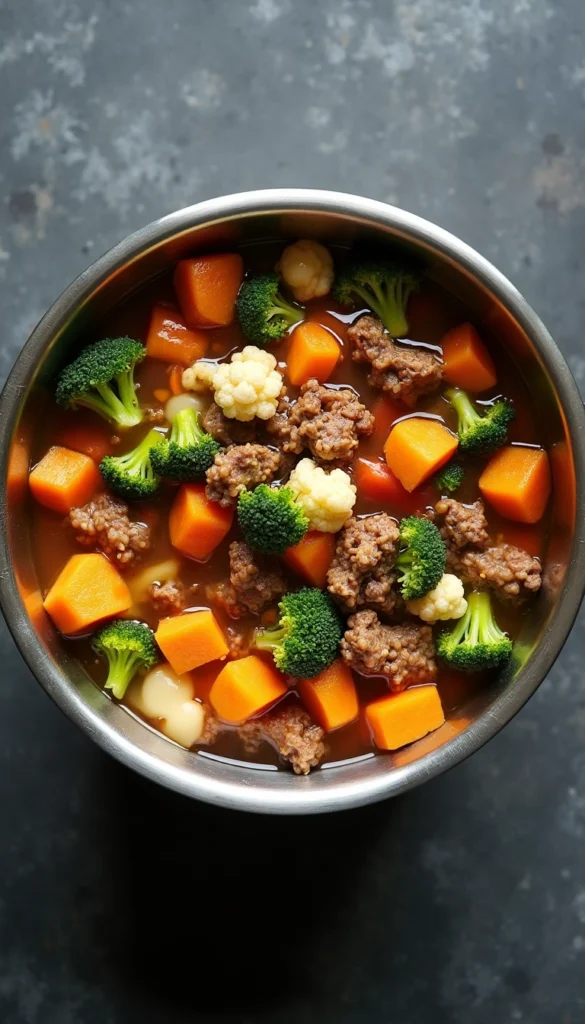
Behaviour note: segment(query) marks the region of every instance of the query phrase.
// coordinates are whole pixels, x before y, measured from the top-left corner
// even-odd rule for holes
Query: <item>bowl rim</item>
[[[177,792],[228,808],[254,812],[287,814],[320,813],[367,804],[405,791],[455,766],[495,736],[524,705],[546,676],[570,632],[585,591],[585,517],[582,513],[585,476],[585,414],[581,397],[565,359],[539,317],[510,281],[478,252],[446,230],[414,214],[366,197],[316,189],[276,188],[230,194],[189,206],[153,221],[124,238],[95,261],[64,290],[39,323],[17,357],[0,396],[0,421],[3,425],[0,455],[3,482],[0,498],[0,564],[5,567],[0,575],[0,606],[18,648],[33,675],[62,710],[104,750],[144,776]],[[113,272],[166,240],[203,225],[256,215],[304,212],[345,216],[369,226],[391,228],[397,236],[424,244],[486,286],[525,331],[541,357],[561,403],[573,445],[577,498],[577,510],[571,556],[560,598],[541,639],[515,683],[462,732],[411,764],[367,778],[347,781],[321,789],[315,781],[320,772],[305,779],[292,777],[294,785],[269,789],[199,775],[187,766],[171,765],[137,746],[92,709],[41,648],[33,625],[25,611],[9,556],[6,479],[9,445],[28,380],[54,334],[62,328],[72,314]]]

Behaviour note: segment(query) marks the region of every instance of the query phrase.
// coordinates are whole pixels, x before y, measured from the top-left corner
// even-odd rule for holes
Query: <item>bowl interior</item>
[[[384,205],[334,193],[278,192],[228,197],[175,213],[127,239],[95,264],[66,291],[36,329],[20,357],[3,393],[1,415],[8,442],[4,447],[3,558],[9,567],[2,583],[2,601],[7,620],[30,667],[60,706],[106,749],[146,775],[182,792],[229,806],[277,812],[319,811],[363,803],[406,789],[462,759],[493,735],[522,705],[544,677],[568,633],[582,595],[584,572],[581,522],[576,528],[576,507],[581,507],[584,422],[582,405],[568,369],[541,323],[512,286],[477,254],[438,228]],[[46,396],[56,369],[83,344],[88,327],[185,255],[264,240],[286,240],[311,236],[338,245],[375,242],[414,250],[425,258],[430,276],[464,303],[472,320],[499,339],[525,383],[545,425],[554,476],[554,494],[544,584],[516,644],[513,661],[492,684],[458,708],[439,731],[400,752],[315,771],[306,778],[228,763],[206,755],[187,752],[147,727],[104,695],[66,652],[44,611],[30,551],[26,478],[32,439],[41,428]]]

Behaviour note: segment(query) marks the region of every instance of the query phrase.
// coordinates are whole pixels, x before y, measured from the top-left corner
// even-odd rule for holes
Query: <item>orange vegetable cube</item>
[[[243,260],[239,254],[228,253],[226,254],[213,254],[180,261],[176,267],[174,277],[174,288],[184,317],[188,325],[203,327],[227,326],[234,320],[236,299],[243,279]]]
[[[180,315],[165,307],[157,305],[153,309],[146,344],[147,355],[154,359],[184,366],[189,366],[198,359],[204,356],[207,349],[208,339],[202,331],[189,330]]]
[[[483,391],[495,386],[497,379],[494,363],[487,349],[481,340],[477,331],[470,323],[464,323],[447,332],[441,340],[443,355],[445,379],[450,383],[464,390],[474,393]]]
[[[182,382],[183,368],[180,364],[172,364],[168,369],[169,383],[169,387],[172,394],[176,396],[185,392]]]
[[[458,446],[458,440],[445,426],[436,420],[424,417],[415,416],[401,420],[392,428],[384,448],[387,464],[405,489],[411,492],[437,471],[451,458]]]
[[[227,663],[216,678],[209,695],[210,704],[221,719],[232,724],[240,724],[263,711],[287,692],[287,686],[275,668],[255,654]]]
[[[183,484],[178,491],[169,514],[169,531],[171,543],[182,554],[200,561],[207,559],[230,530],[233,520],[233,509],[225,508],[207,498],[204,484]]]
[[[130,608],[132,603],[131,593],[119,573],[101,553],[76,554],[70,558],[46,596],[44,602],[44,607],[60,631],[65,634],[73,634],[89,628],[103,619],[118,615]]]
[[[155,635],[156,640],[165,657],[175,672],[180,675],[207,663],[227,656],[229,648],[223,633],[210,610],[205,609],[200,611],[188,612],[163,619],[159,622]]]
[[[376,744],[381,750],[396,750],[421,738],[440,727],[446,721],[437,687],[430,685],[409,688],[397,694],[385,696],[368,704],[365,709],[365,716]]]
[[[296,327],[292,333],[287,356],[287,367],[289,380],[295,386],[300,386],[311,378],[315,378],[321,383],[327,381],[341,356],[341,348],[334,336],[320,324],[313,322],[304,322]]]
[[[290,547],[286,550],[283,557],[286,564],[312,585],[321,588],[325,586],[327,573],[335,551],[335,539],[333,534],[316,531],[309,531],[298,544]]]
[[[352,672],[342,659],[337,659],[326,669],[311,679],[299,680],[298,686],[300,696],[308,711],[319,725],[327,732],[331,731],[353,721],[358,717],[359,703]]]
[[[483,496],[499,514],[508,519],[529,524],[538,522],[544,513],[551,490],[551,477],[549,461],[547,453],[541,449],[516,445],[510,445],[499,450],[491,459],[479,479],[479,487]]]
[[[64,515],[68,514],[71,508],[85,504],[103,483],[97,466],[91,458],[79,452],[54,445],[45,455],[32,471],[29,478],[30,488],[36,500],[46,507]]]

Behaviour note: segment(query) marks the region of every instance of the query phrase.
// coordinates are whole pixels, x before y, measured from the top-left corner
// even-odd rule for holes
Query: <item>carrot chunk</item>
[[[493,456],[479,479],[479,487],[483,496],[499,514],[505,518],[524,523],[536,523],[541,519],[547,504],[551,488],[551,478],[549,460],[546,452],[541,449],[515,445],[502,448]]]
[[[179,261],[176,267],[174,277],[174,286],[182,313],[188,325],[203,327],[228,326],[234,318],[236,298],[243,279],[243,262],[240,254],[228,253],[226,254],[215,254]]]
[[[312,322],[304,322],[296,327],[292,333],[287,356],[287,365],[289,381],[295,386],[300,386],[311,378],[315,378],[321,383],[327,381],[341,355],[341,350],[337,341],[331,333],[318,323]]]
[[[438,691],[435,686],[418,686],[407,689],[400,693],[383,697],[368,704],[365,709],[365,716],[376,744],[380,749],[396,750],[421,738],[440,727],[444,723],[445,718]]]
[[[355,464],[354,481],[361,497],[377,502],[408,505],[412,500],[411,495],[403,486],[390,468],[380,461],[370,461],[360,457]]]
[[[198,359],[204,356],[207,349],[208,340],[204,332],[189,330],[180,315],[165,307],[157,305],[153,309],[146,344],[147,355],[154,359],[184,366],[189,366]]]
[[[495,386],[497,379],[494,363],[487,349],[481,340],[477,331],[470,323],[464,323],[448,331],[441,340],[444,365],[444,376],[449,383],[473,393],[480,392]]]
[[[211,705],[219,717],[225,721],[234,724],[241,724],[251,717],[258,714],[281,697],[287,692],[287,687],[279,673],[267,663],[257,656],[252,655],[227,663],[216,678],[209,695]]]
[[[207,498],[204,484],[183,484],[179,490],[169,513],[169,529],[171,544],[183,554],[200,561],[206,560],[231,529],[233,518],[233,509],[225,508]]]
[[[351,670],[341,659],[337,659],[328,668],[312,679],[300,680],[298,684],[299,694],[308,711],[321,727],[328,732],[354,721],[358,717],[359,705],[357,693]]]
[[[411,492],[445,464],[451,458],[458,446],[457,438],[442,424],[433,419],[421,417],[412,417],[400,421],[392,428],[384,448],[387,464],[405,489]]]
[[[155,634],[155,638],[165,657],[175,672],[180,675],[207,663],[227,656],[229,649],[223,633],[210,610],[201,610],[161,619]]]
[[[168,367],[169,385],[170,390],[173,395],[178,395],[184,393],[185,391],[182,384],[183,368],[180,364],[174,364]]]
[[[130,608],[132,600],[128,587],[118,572],[103,555],[95,553],[74,555],[70,558],[46,596],[44,602],[44,607],[60,631],[65,634],[74,634],[86,629],[103,619],[120,614]]]
[[[333,534],[310,530],[298,544],[290,547],[284,553],[284,560],[287,565],[314,586],[321,588],[325,586],[327,573],[335,552],[335,539]]]
[[[30,474],[29,480],[32,493],[39,503],[52,510],[65,515],[74,507],[85,504],[102,484],[100,473],[94,461],[85,454],[55,445],[45,455]]]

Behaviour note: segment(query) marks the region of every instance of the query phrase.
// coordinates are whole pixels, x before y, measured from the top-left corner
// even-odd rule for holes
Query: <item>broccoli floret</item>
[[[338,275],[334,287],[334,295],[341,304],[355,306],[360,298],[366,306],[376,313],[392,337],[405,337],[408,332],[408,323],[406,315],[407,302],[412,292],[418,287],[420,279],[420,268],[413,262],[386,260],[382,259],[373,261],[356,261]]]
[[[398,580],[403,598],[407,600],[415,600],[422,597],[435,588],[444,573],[446,561],[446,550],[438,529],[429,519],[410,516],[404,518],[400,524],[400,540],[401,548],[395,563],[401,574]]]
[[[441,633],[437,641],[437,652],[444,661],[454,668],[468,672],[480,671],[498,666],[510,658],[512,651],[512,642],[499,627],[494,619],[489,592],[484,591],[475,591],[468,596],[468,606],[466,612],[457,622],[452,631]]]
[[[237,510],[238,520],[246,541],[251,548],[266,554],[281,554],[288,548],[299,543],[306,533],[309,525],[309,520],[300,504],[296,503],[294,491],[290,487],[272,488],[265,484],[261,484],[252,491],[244,490],[239,497]]]
[[[452,493],[458,490],[462,483],[465,475],[464,467],[458,461],[451,461],[441,470],[435,475],[434,480],[435,487],[441,494],[448,493]]]
[[[140,342],[128,337],[103,339],[84,348],[74,361],[63,369],[58,379],[55,395],[57,403],[66,407],[84,406],[92,409],[105,419],[125,428],[134,426],[141,422],[143,415],[138,403],[133,376],[135,365],[143,360],[147,351]]]
[[[501,397],[488,407],[483,415],[477,412],[467,394],[461,389],[453,388],[447,390],[445,395],[457,413],[458,419],[458,434],[460,450],[466,453],[477,455],[487,454],[507,443],[508,437],[507,429],[515,416],[515,410],[510,401]]]
[[[169,438],[158,442],[151,450],[150,459],[154,472],[171,480],[193,482],[203,480],[221,446],[212,436],[204,431],[200,424],[198,411],[191,407],[180,410],[174,417]]]
[[[289,304],[279,293],[279,276],[275,273],[265,273],[244,281],[240,289],[236,305],[240,325],[246,338],[257,345],[267,345],[283,337],[291,326],[303,319],[302,310]]]
[[[111,490],[129,500],[144,500],[150,498],[157,492],[159,485],[159,478],[154,471],[151,460],[151,451],[162,439],[160,434],[154,428],[146,436],[134,449],[120,456],[105,456],[102,460],[99,467],[105,482]]]
[[[92,645],[94,651],[107,660],[109,669],[105,687],[111,690],[117,699],[122,699],[131,680],[140,667],[151,668],[158,660],[158,651],[153,632],[144,622],[122,619],[115,619],[93,636]]]
[[[342,635],[342,623],[338,612],[328,595],[317,588],[304,588],[297,592],[286,594],[279,603],[280,618],[276,625],[258,630],[254,638],[254,646],[259,649],[272,651],[275,664],[283,673],[299,678],[312,678],[329,666],[336,656]]]

